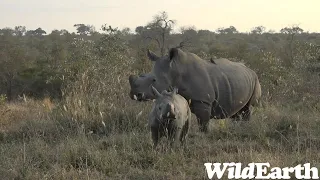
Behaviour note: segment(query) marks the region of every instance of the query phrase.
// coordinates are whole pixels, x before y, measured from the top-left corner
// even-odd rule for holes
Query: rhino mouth
[[[130,98],[133,100],[140,101],[138,102],[145,101],[149,101],[152,99],[147,98],[145,94],[146,93],[141,92],[135,93],[131,91],[130,94]]]

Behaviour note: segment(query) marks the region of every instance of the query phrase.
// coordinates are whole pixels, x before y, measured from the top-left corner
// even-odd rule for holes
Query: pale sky
[[[0,0],[0,28],[8,27],[12,28],[17,25],[21,25],[26,26],[28,30],[40,27],[49,33],[54,29],[66,29],[71,32],[75,32],[74,24],[80,23],[94,25],[98,31],[104,23],[118,28],[129,27],[134,31],[136,26],[143,25],[152,20],[152,17],[162,11],[166,11],[171,19],[177,20],[176,28],[194,25],[198,31],[200,29],[205,29],[213,31],[220,27],[228,27],[232,25],[242,32],[250,31],[252,27],[261,25],[265,26],[267,30],[272,29],[278,31],[284,27],[297,24],[306,31],[315,32],[320,32],[320,0],[156,0],[54,0],[48,1],[44,0]]]

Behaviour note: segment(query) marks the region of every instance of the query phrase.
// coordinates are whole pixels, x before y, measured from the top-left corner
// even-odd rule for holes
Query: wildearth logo
[[[318,173],[318,169],[315,167],[310,167],[310,162],[302,165],[300,164],[294,167],[287,167],[283,168],[277,167],[272,167],[268,172],[268,168],[270,168],[270,163],[249,163],[247,167],[242,167],[242,163],[236,163],[230,162],[232,163],[204,163],[205,168],[209,179],[212,179],[214,175],[220,180],[227,170],[228,179],[290,179],[294,177],[298,179],[319,179]]]

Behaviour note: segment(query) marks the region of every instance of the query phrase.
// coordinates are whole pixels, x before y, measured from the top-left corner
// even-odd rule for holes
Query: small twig
[[[175,48],[181,48],[190,47],[190,43],[191,43],[189,38],[188,37],[184,39],[186,40],[181,41],[178,46],[173,47]]]
[[[159,40],[157,38],[153,38],[149,36],[145,38],[148,39],[155,40],[157,43],[160,49],[161,49],[161,45]]]

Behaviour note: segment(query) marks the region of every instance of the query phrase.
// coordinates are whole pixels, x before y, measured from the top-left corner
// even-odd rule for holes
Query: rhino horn
[[[152,89],[153,92],[157,98],[162,96],[158,91],[157,89],[152,86],[151,85]]]
[[[155,61],[159,59],[159,57],[153,52],[148,49],[147,51],[147,55],[148,57],[151,61]]]
[[[175,118],[175,108],[174,104],[170,103],[168,103],[166,108],[167,112],[166,116],[169,118]]]

